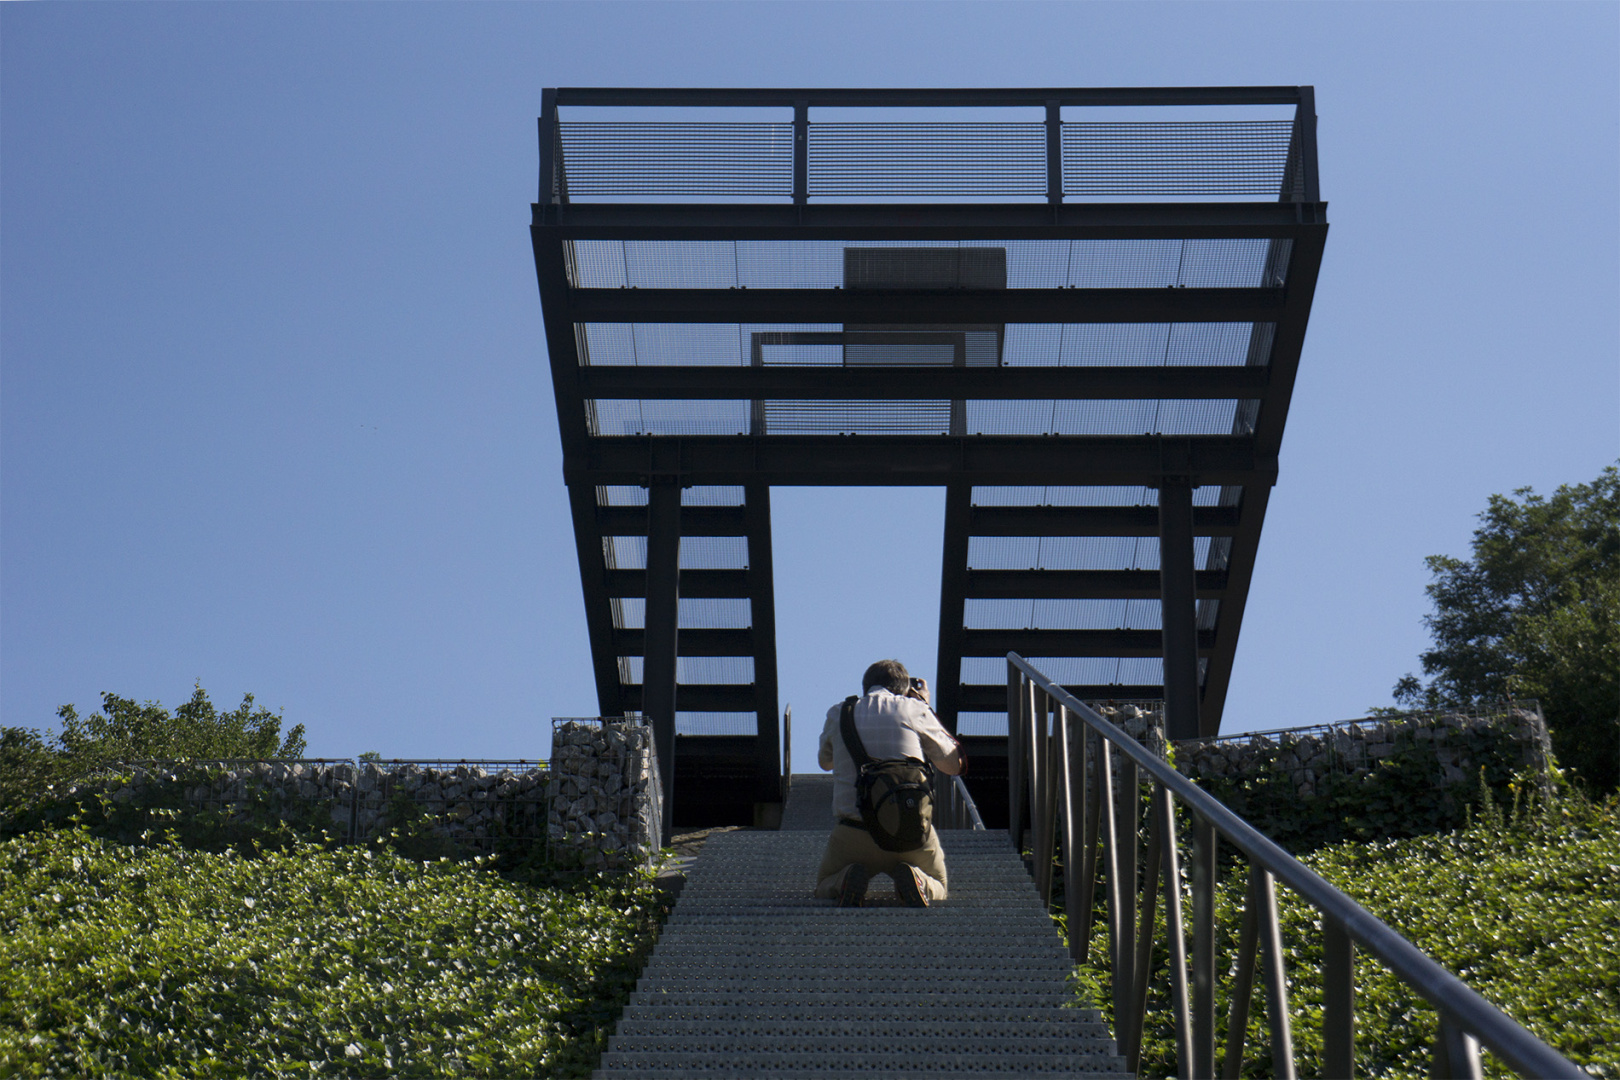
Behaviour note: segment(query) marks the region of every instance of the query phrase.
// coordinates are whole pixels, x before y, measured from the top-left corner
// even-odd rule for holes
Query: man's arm
[[[925,718],[918,717],[912,726],[918,735],[927,758],[938,770],[948,775],[958,775],[962,772],[964,760],[959,743],[943,726],[931,709],[929,692],[926,680],[916,678],[905,696],[922,703]]]
[[[834,749],[834,732],[838,719],[839,707],[834,707],[829,712],[820,737],[818,751],[818,764],[823,771],[831,771],[835,768]]]

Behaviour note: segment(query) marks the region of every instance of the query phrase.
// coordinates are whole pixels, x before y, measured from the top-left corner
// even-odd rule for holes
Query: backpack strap
[[[858,771],[873,760],[867,752],[860,738],[854,722],[854,709],[857,697],[851,696],[845,699],[841,709],[840,728],[844,743]]]

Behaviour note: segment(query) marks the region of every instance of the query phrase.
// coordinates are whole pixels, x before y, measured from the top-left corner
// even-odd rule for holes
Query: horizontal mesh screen
[[[971,629],[1034,629],[1089,630],[1137,629],[1157,630],[1161,628],[1161,606],[1159,600],[1001,599],[968,598],[965,603],[964,626]]]
[[[1045,195],[1047,185],[1045,131],[1042,123],[825,123],[810,125],[808,149],[808,192],[811,196],[988,195]]]
[[[682,569],[746,569],[748,564],[747,537],[684,536],[680,538],[679,563]],[[608,569],[646,569],[647,540],[646,536],[607,536],[603,538],[604,556]]]
[[[1002,355],[1003,365],[1012,367],[1161,366],[1238,366],[1269,363],[1273,323],[1147,323],[1143,324],[1007,324]]]
[[[678,627],[685,629],[738,629],[751,627],[751,602],[746,598],[682,598],[678,602]],[[645,599],[638,597],[611,598],[615,627],[623,629],[641,629],[645,627]]]
[[[756,736],[758,731],[758,719],[756,714],[751,712],[677,712],[675,729],[678,736]]]
[[[1063,436],[1210,435],[1246,434],[1251,430],[1255,411],[1234,400],[967,400],[963,405],[963,425],[957,429],[952,422],[952,403],[946,400],[763,400],[758,418],[748,400],[594,399],[586,404],[587,426],[591,435],[618,436],[649,435],[839,434],[944,435],[956,430],[972,435],[1059,435]]]
[[[1163,685],[1163,666],[1161,658],[1029,657],[1029,663],[1061,685]],[[962,663],[962,680],[964,684],[1005,685],[1007,680],[1007,664],[1004,655],[999,657],[964,657]]]
[[[1285,285],[1291,241],[1249,238],[1173,239],[931,241],[928,247],[941,249],[988,248],[1004,250],[1006,288],[1161,288],[1170,286],[1244,288]],[[917,248],[917,241],[765,240],[697,241],[567,240],[572,283],[579,288],[629,288],[727,289],[738,287],[782,289],[830,289],[846,287],[846,249]]]
[[[1291,181],[1289,152],[1293,126],[1291,121],[1248,121],[1242,122],[1142,123],[1088,122],[1063,124],[1063,191],[1077,195],[1251,195],[1276,197],[1300,185],[1297,179]]]
[[[974,536],[969,538],[968,565],[970,569],[1003,570],[1049,569],[1054,570],[1157,570],[1160,566],[1158,537],[992,537]],[[1210,537],[1194,537],[1194,562],[1197,567],[1206,568],[1212,544]]]
[[[572,198],[597,195],[791,195],[793,182],[793,128],[791,124],[751,123],[676,123],[564,122],[558,124],[560,157],[566,193]]]
[[[1038,122],[831,123],[810,123],[806,151],[808,197],[1042,197],[1048,189],[1046,127]],[[1061,187],[1066,196],[1285,196],[1303,189],[1303,158],[1290,154],[1291,121],[1208,122],[1070,122],[1060,125]],[[573,199],[601,196],[708,196],[787,197],[793,195],[794,129],[790,123],[564,121],[557,126],[557,162],[562,191]]]
[[[678,685],[751,685],[754,681],[754,658],[750,656],[718,657],[698,657],[678,656],[676,669]],[[618,663],[620,681],[627,685],[638,685],[643,682],[644,658],[639,656],[619,656]]]
[[[1139,486],[1038,486],[974,486],[972,494],[972,505],[990,507],[1118,507],[1157,506],[1157,492],[1155,488]],[[1216,486],[1201,486],[1193,489],[1193,504],[1199,506],[1221,505],[1223,488]]]

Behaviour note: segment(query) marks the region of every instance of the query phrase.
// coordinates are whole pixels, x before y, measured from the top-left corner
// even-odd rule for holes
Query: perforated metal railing
[[[981,196],[1045,198],[1050,190],[1047,124],[1036,122],[833,123],[808,124],[805,196],[812,198]],[[1293,151],[1293,121],[1247,122],[1073,122],[1060,124],[1060,195],[1072,196],[1253,196],[1277,198],[1303,186],[1303,163]],[[790,123],[563,122],[558,125],[559,181],[570,200],[602,196],[697,196],[792,197],[795,193],[794,126]]]
[[[1176,1036],[1178,1074],[1184,1078],[1216,1075],[1215,948],[1217,841],[1225,841],[1248,859],[1249,879],[1232,979],[1222,1076],[1241,1075],[1256,961],[1264,981],[1274,1076],[1295,1077],[1295,1056],[1288,1002],[1289,984],[1275,892],[1279,881],[1316,909],[1322,930],[1323,1075],[1342,1079],[1355,1076],[1355,952],[1358,946],[1380,962],[1440,1014],[1431,1076],[1482,1078],[1481,1045],[1525,1078],[1582,1077],[1586,1074],[1340,891],[1294,858],[1121,729],[1069,694],[1016,653],[1008,653],[1010,838],[1021,849],[1028,822],[1036,885],[1050,904],[1059,851],[1073,954],[1078,960],[1099,917],[1106,921],[1117,1037],[1129,1070],[1139,1068],[1161,893]],[[1190,965],[1183,923],[1183,882],[1176,828],[1176,803],[1192,817],[1191,874],[1192,947]],[[1148,790],[1148,843],[1145,862],[1139,852],[1144,783]],[[1100,888],[1106,898],[1099,914],[1094,897]]]

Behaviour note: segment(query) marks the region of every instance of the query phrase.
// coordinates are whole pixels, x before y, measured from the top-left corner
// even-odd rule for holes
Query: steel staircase
[[[843,1077],[859,1074],[901,1078],[964,1074],[979,1076],[1128,1076],[1097,1010],[1074,1008],[1068,977],[1073,966],[1024,866],[1000,832],[943,831],[951,889],[949,900],[928,910],[901,908],[886,877],[875,878],[866,907],[846,910],[809,896],[830,822],[831,776],[795,776],[781,831],[734,832],[710,837],[689,872],[688,882],[601,1061],[598,1077]]]

